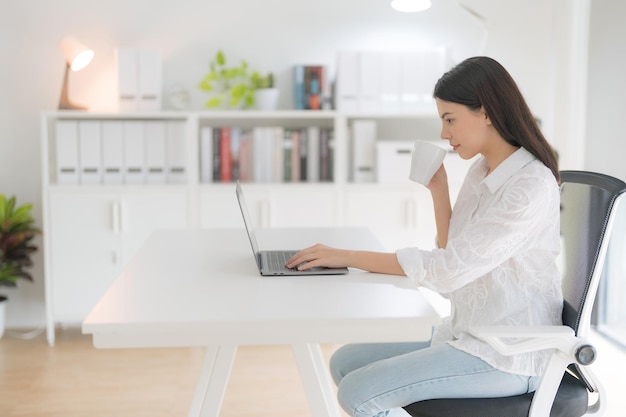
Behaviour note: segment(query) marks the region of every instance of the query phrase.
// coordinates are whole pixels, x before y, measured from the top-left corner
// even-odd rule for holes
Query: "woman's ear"
[[[490,125],[492,124],[488,114],[487,113],[483,106],[482,105],[480,110],[488,125]]]

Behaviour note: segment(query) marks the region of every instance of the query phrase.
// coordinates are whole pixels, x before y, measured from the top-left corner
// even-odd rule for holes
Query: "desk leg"
[[[294,354],[313,417],[340,417],[340,413],[330,381],[330,375],[326,369],[326,365],[319,344],[292,344]]]
[[[209,346],[207,350],[199,379],[194,394],[188,417],[217,417],[221,407],[232,366],[237,349],[237,345],[219,345],[217,346]]]

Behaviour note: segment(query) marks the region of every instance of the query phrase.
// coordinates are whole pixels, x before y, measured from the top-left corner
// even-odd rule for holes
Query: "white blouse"
[[[560,195],[558,185],[551,171],[523,147],[502,162],[488,177],[486,161],[481,157],[470,168],[460,191],[451,216],[447,247],[428,251],[410,247],[396,251],[397,258],[407,276],[417,284],[435,291],[450,299],[451,305],[451,316],[444,319],[433,334],[432,344],[447,343],[482,359],[496,368],[507,372],[524,375],[539,375],[546,366],[549,352],[544,351],[510,356],[502,356],[485,342],[472,336],[468,330],[470,326],[483,325],[560,325],[562,308],[561,275],[555,262],[560,250]]]

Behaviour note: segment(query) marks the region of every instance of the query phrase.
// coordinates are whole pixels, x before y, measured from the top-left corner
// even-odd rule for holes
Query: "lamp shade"
[[[418,12],[426,10],[431,7],[431,0],[391,0],[391,7],[395,10],[402,12]]]
[[[61,43],[61,48],[68,64],[73,71],[79,71],[88,65],[93,58],[94,54],[93,50],[89,49],[82,44],[71,37],[65,37]]]

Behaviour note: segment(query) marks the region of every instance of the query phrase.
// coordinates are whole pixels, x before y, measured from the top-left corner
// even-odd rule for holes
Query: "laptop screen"
[[[245,226],[249,239],[254,255],[254,256],[260,271],[261,268],[260,261],[259,247],[255,237],[250,216],[245,201],[242,189],[239,181],[237,181],[236,186],[236,193],[238,201],[244,222]]]

